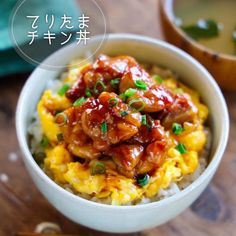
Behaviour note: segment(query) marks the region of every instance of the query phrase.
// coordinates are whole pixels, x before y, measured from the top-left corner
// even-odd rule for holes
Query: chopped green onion
[[[54,116],[55,114],[55,116],[63,111],[60,110],[56,110]]]
[[[138,176],[137,180],[138,186],[139,184],[142,188],[143,187],[148,184],[150,177],[148,174],[144,174],[146,175],[142,175]]]
[[[62,133],[58,133],[60,134],[57,134],[57,138],[58,142],[60,142],[64,140],[63,134]]]
[[[98,87],[100,87],[101,85],[102,89],[102,92],[106,90],[106,87],[104,83],[100,80],[98,81],[97,81],[94,87],[94,91],[97,95],[99,92]]]
[[[65,94],[70,88],[70,84],[67,83],[65,84],[58,90],[57,94],[61,96],[65,95]]]
[[[176,147],[177,150],[182,154],[186,154],[187,152],[185,145],[181,143],[179,143]]]
[[[120,78],[117,78],[110,81],[112,87],[114,87],[120,83]]]
[[[219,35],[219,28],[217,22],[216,22],[213,20],[207,19],[209,20],[200,19],[196,24],[188,26],[185,26],[181,27],[185,33],[195,40],[198,40],[202,38],[211,38],[215,37]]]
[[[109,107],[111,107],[111,108],[117,105],[118,104],[118,100],[116,98],[112,98],[110,99],[109,100]]]
[[[85,90],[85,94],[87,97],[91,97],[92,96],[91,92],[89,88],[86,88]]]
[[[129,101],[128,105],[132,108],[137,111],[139,111],[143,110],[143,109],[145,106],[145,104],[141,98],[136,98],[138,99],[133,99],[130,101]],[[137,110],[135,107],[131,106],[136,103],[142,103],[142,104]]]
[[[181,88],[176,88],[174,92],[178,94],[182,94],[183,93],[183,89]]]
[[[163,82],[163,78],[161,76],[157,75],[156,76],[155,74],[154,79],[157,83],[162,84]]]
[[[36,152],[38,153],[34,153],[33,156],[35,158],[41,158],[42,159],[46,157],[46,154],[43,152]]]
[[[46,155],[45,152],[36,152],[38,153],[33,153],[32,155],[35,160],[38,164],[41,164],[43,161],[45,157],[46,159]]]
[[[68,119],[67,115],[65,113],[61,112],[62,113],[58,113],[55,117],[55,123],[56,123],[60,126],[62,126],[66,124]]]
[[[178,135],[182,133],[184,129],[183,129],[182,125],[177,123],[173,123],[172,126],[172,132],[176,135]]]
[[[235,50],[234,54],[236,55],[236,27],[235,27],[233,32],[232,33],[232,38],[234,45]]]
[[[141,80],[136,80],[135,82],[135,86],[140,89],[145,90],[147,89],[147,86],[145,82]]]
[[[101,132],[104,133],[108,132],[107,131],[107,123],[105,121],[101,124],[101,128],[100,126],[101,130]]]
[[[236,43],[236,26],[232,34],[232,38],[234,43]]]
[[[147,125],[147,120],[146,115],[142,115],[141,122],[142,125]]]
[[[124,96],[127,97],[129,97],[135,94],[136,92],[136,90],[132,88],[127,89],[124,93]]]
[[[128,112],[127,111],[123,111],[121,112],[120,113],[121,117],[124,117],[128,115]]]
[[[40,144],[42,147],[47,147],[49,144],[49,139],[45,136],[44,135],[41,141]]]
[[[122,101],[125,101],[126,99],[126,97],[124,93],[122,93],[118,96],[120,97]]]
[[[106,168],[104,164],[105,163],[100,162],[96,162],[96,164],[95,162],[91,169],[91,174],[94,175],[104,174],[106,172]]]
[[[73,106],[77,107],[82,105],[86,100],[84,97],[82,97],[78,99],[73,103]]]
[[[151,132],[154,125],[154,120],[153,119],[149,117],[149,119],[147,123],[148,131]]]

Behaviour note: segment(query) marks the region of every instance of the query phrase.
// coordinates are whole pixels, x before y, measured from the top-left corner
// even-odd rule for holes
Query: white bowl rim
[[[218,96],[221,107],[225,122],[222,127],[222,134],[219,141],[219,144],[211,161],[201,175],[192,183],[187,187],[174,195],[164,199],[144,204],[123,206],[109,205],[95,202],[85,199],[66,190],[62,187],[54,182],[50,177],[46,175],[33,158],[28,146],[21,121],[22,119],[22,112],[24,105],[26,93],[30,84],[33,80],[35,74],[39,72],[40,68],[38,67],[33,71],[22,89],[18,102],[16,112],[16,129],[18,141],[23,154],[24,161],[27,160],[30,165],[41,179],[59,192],[62,196],[65,195],[72,200],[86,204],[91,207],[96,207],[105,210],[109,210],[126,211],[124,210],[135,211],[138,209],[146,209],[150,210],[154,207],[159,207],[159,205],[167,205],[173,202],[176,202],[203,183],[205,179],[208,179],[214,169],[216,169],[223,156],[227,144],[229,132],[229,119],[228,110],[223,96],[216,82],[204,67],[187,53],[172,45],[161,40],[152,38],[150,37],[133,34],[121,33],[116,33],[114,34],[108,34],[107,40],[111,41],[124,40],[132,40],[163,47],[179,55],[189,61],[204,74],[210,84]],[[101,36],[99,35],[94,37],[90,42],[92,43],[100,40]],[[74,43],[59,50],[61,51],[68,47],[73,47]],[[56,55],[58,51],[49,56],[52,57]]]

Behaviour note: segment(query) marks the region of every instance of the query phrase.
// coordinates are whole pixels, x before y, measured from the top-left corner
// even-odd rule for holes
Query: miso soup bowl
[[[223,89],[230,91],[236,91],[236,56],[222,53],[213,50],[199,43],[191,38],[179,27],[175,24],[176,20],[175,12],[175,8],[178,4],[182,7],[185,7],[185,1],[186,3],[190,0],[161,0],[160,3],[160,13],[162,26],[165,37],[167,41],[182,49],[188,53],[200,62],[211,74],[217,82],[221,87]],[[191,0],[194,3],[201,2],[201,0]],[[227,4],[227,1],[224,2]]]
[[[193,58],[181,50],[165,42],[150,38],[137,35],[125,34],[112,34],[108,36],[106,41],[96,54],[103,53],[110,55],[119,55],[124,54],[132,56],[142,62],[151,63],[163,66],[172,70],[179,74],[182,81],[199,92],[203,101],[209,108],[209,123],[212,134],[212,143],[211,150],[209,154],[209,163],[206,169],[197,180],[182,191],[166,199],[141,205],[129,206],[117,206],[107,205],[86,200],[67,191],[58,185],[43,172],[41,168],[37,165],[30,152],[27,133],[27,128],[30,123],[38,101],[47,84],[48,80],[58,78],[62,70],[52,71],[46,70],[39,67],[31,74],[22,91],[19,99],[16,114],[16,126],[18,139],[26,167],[37,187],[53,206],[64,215],[73,221],[93,229],[109,232],[123,233],[140,231],[160,225],[175,217],[182,212],[194,202],[206,187],[216,171],[221,160],[228,140],[229,124],[228,113],[225,101],[218,86],[210,74]],[[54,63],[55,65],[63,63],[65,65],[77,57],[84,57],[88,51],[93,52],[99,43],[102,37],[98,36],[93,38],[85,45],[80,46],[73,44],[63,48],[47,58],[45,62]]]

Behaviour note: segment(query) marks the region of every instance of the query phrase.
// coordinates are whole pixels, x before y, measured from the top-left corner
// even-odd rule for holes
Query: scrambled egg
[[[61,133],[60,132],[60,129],[57,124],[56,125],[54,121],[54,117],[50,112],[50,110],[59,110],[57,111],[63,110],[71,106],[71,102],[64,96],[53,95],[51,91],[50,90],[46,90],[43,95],[39,103],[38,104],[37,109],[42,128],[43,131],[45,135],[50,141],[55,142],[57,141],[57,134]]]
[[[198,168],[199,153],[204,147],[206,140],[206,136],[204,132],[203,123],[207,117],[208,113],[207,107],[200,103],[198,94],[192,90],[181,84],[180,86],[182,90],[190,95],[193,102],[199,110],[199,114],[198,119],[192,124],[184,123],[184,132],[177,139],[185,145],[188,151],[186,154],[181,154],[174,146],[169,149],[167,153],[167,157],[161,167],[157,169],[147,185],[142,188],[136,185],[135,180],[122,176],[117,173],[111,174],[107,178],[105,174],[96,175],[92,175],[89,168],[86,168],[78,162],[72,162],[72,158],[70,154],[64,146],[58,143],[57,136],[60,132],[60,127],[54,121],[54,117],[50,112],[51,108],[58,110],[62,110],[71,106],[70,102],[65,96],[61,96],[54,94],[49,90],[45,91],[38,105],[38,113],[43,132],[49,140],[51,145],[45,149],[46,156],[44,163],[44,168],[52,173],[54,180],[60,184],[68,184],[77,192],[90,195],[97,198],[110,198],[113,205],[129,204],[131,202],[140,200],[144,197],[150,198],[155,196],[160,189],[168,188],[171,182],[177,182],[184,176],[192,173]],[[164,81],[166,86],[173,90],[177,88],[177,81],[171,78]],[[64,81],[69,82],[74,81],[75,77],[74,73],[78,73],[78,67],[76,71],[70,70],[68,78]],[[168,137],[174,141],[177,137],[170,132]]]
[[[45,168],[49,170],[50,170],[53,175],[53,176],[57,182],[65,183],[66,182],[64,176],[64,175],[68,170],[68,165],[72,160],[70,153],[65,149],[63,145],[58,145],[54,147],[49,149],[46,149],[46,157],[44,161]]]

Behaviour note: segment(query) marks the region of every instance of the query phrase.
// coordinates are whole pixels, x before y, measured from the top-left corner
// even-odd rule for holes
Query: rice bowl
[[[48,78],[55,79],[59,77],[62,71],[46,71],[39,68],[33,73],[22,92],[18,105],[16,121],[17,133],[19,142],[24,155],[24,160],[27,168],[37,186],[44,195],[59,211],[72,220],[86,226],[99,230],[110,232],[133,232],[145,229],[159,225],[174,217],[188,207],[199,195],[207,185],[213,176],[219,164],[227,142],[229,128],[227,108],[221,93],[217,85],[207,71],[193,59],[185,53],[174,47],[163,42],[141,36],[121,34],[122,35],[110,35],[108,40],[100,52],[111,55],[129,54],[138,60],[149,64],[160,65],[175,71],[181,77],[181,81],[200,93],[202,99],[209,109],[209,125],[212,135],[211,149],[209,155],[209,161],[206,169],[195,181],[183,190],[166,199],[146,204],[131,206],[112,206],[89,201],[70,193],[62,188],[53,181],[41,170],[32,157],[27,140],[27,130],[32,120],[32,116],[35,112],[35,108],[43,92],[47,86]],[[89,50],[93,50],[97,44],[99,39],[94,38],[89,45],[77,48],[76,44],[69,46],[58,52],[47,59],[56,64],[58,60],[62,61],[65,65],[75,58],[82,57],[85,52]],[[162,215],[157,213],[162,211]],[[217,102],[218,106],[214,106]],[[34,94],[32,97],[32,90]]]
[[[31,141],[31,152],[44,171],[57,183],[69,191],[89,200],[102,203],[116,205],[132,205],[148,203],[168,197],[182,190],[199,177],[206,167],[208,155],[210,148],[210,129],[204,125],[208,115],[208,108],[200,102],[198,93],[192,90],[181,83],[176,74],[169,70],[161,68],[155,65],[142,65],[141,69],[150,76],[149,81],[141,75],[138,79],[134,74],[129,79],[127,87],[124,81],[128,72],[119,73],[120,82],[118,83],[118,75],[113,72],[103,85],[107,87],[97,94],[93,92],[96,82],[102,82],[97,79],[97,74],[90,76],[85,91],[75,98],[70,99],[67,94],[70,94],[83,73],[84,79],[87,73],[91,73],[91,66],[103,62],[106,66],[105,70],[109,71],[109,66],[114,69],[115,65],[108,65],[112,60],[112,64],[124,63],[128,60],[134,62],[135,66],[140,66],[133,58],[126,56],[112,58],[101,54],[94,62],[88,62],[78,67],[68,65],[68,70],[64,72],[59,80],[50,80],[40,100],[35,117],[28,130]],[[101,132],[99,140],[106,143],[106,147],[101,149],[97,144],[97,135],[95,141],[91,139],[92,134],[86,134],[80,119],[72,122],[72,127],[63,128],[69,123],[69,117],[63,125],[55,123],[58,115],[64,115],[73,112],[70,116],[78,116],[79,112],[86,113],[88,107],[84,111],[74,110],[78,107],[86,106],[89,100],[93,99],[93,103],[106,96],[112,97],[108,100],[118,103],[118,98],[113,96],[114,92],[119,93],[119,85],[123,86],[123,94],[137,93],[144,90],[154,90],[151,99],[155,99],[154,95],[161,92],[163,88],[172,96],[177,98],[172,105],[167,104],[163,107],[157,108],[156,104],[161,102],[158,96],[154,104],[146,104],[142,111],[134,112],[126,107],[126,111],[119,111],[120,113],[125,112],[125,118],[121,117],[123,125],[129,114],[138,116],[138,122],[144,117],[146,124],[134,123],[140,127],[130,135],[128,135],[129,129],[124,131],[127,138],[122,136],[121,141],[113,142],[118,137],[113,135],[110,142]],[[141,85],[154,82],[154,86],[140,90],[130,83],[130,79],[136,81],[147,80]],[[162,113],[170,106],[175,106],[181,98],[180,108],[181,116],[176,110],[171,112],[171,108],[167,115]],[[155,142],[170,142],[164,151],[156,148]],[[148,183],[142,186],[138,183],[140,175],[148,175]],[[109,108],[104,116],[109,116],[120,104],[114,104],[115,106]],[[175,146],[180,144],[187,147],[186,152],[182,154]],[[112,125],[117,121],[117,113],[110,123],[107,131],[108,135]],[[103,168],[105,173],[93,173],[95,164],[99,165],[99,172]],[[129,163],[136,162],[131,168],[123,163],[127,158]],[[186,111],[183,102],[194,103]],[[122,102],[138,97],[134,95],[124,98]],[[99,129],[101,122],[96,121],[93,129]],[[76,102],[83,98],[83,104],[75,105]],[[162,163],[158,163],[158,167],[154,166],[159,160],[161,154]],[[117,83],[109,88],[108,85],[115,81]],[[151,153],[147,153],[151,146],[154,146]],[[138,155],[133,153],[139,152],[139,148],[144,149]],[[194,116],[191,112],[192,108],[196,109]],[[129,155],[130,151],[132,156],[126,158],[123,154]],[[129,70],[136,68],[133,64]],[[76,143],[72,150],[71,144]],[[76,64],[86,59],[80,59]],[[142,98],[147,102],[147,96]],[[99,67],[95,71],[102,71]],[[137,161],[133,158],[143,159]],[[153,160],[148,163],[148,158]],[[100,78],[104,74],[100,72]],[[92,86],[90,80],[94,80]],[[156,132],[163,137],[157,136]],[[156,122],[158,126],[152,124]],[[86,142],[81,141],[86,138]],[[145,113],[146,109],[150,112]],[[73,141],[70,136],[73,136]]]

